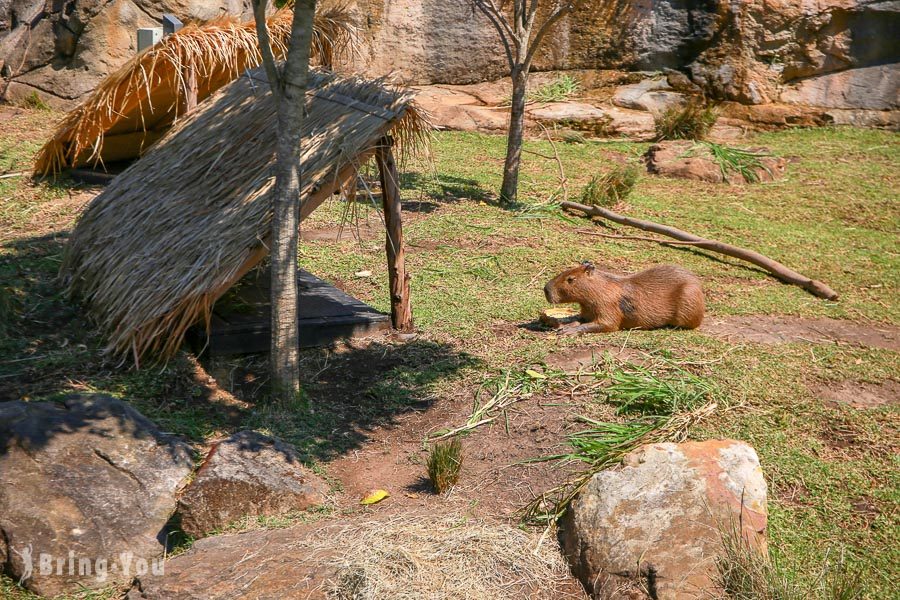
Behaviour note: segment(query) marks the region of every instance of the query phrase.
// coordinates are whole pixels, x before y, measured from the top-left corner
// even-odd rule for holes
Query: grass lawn
[[[541,364],[554,354],[603,342],[664,356],[717,386],[721,410],[689,432],[692,439],[728,437],[747,441],[757,449],[769,486],[769,537],[772,553],[785,570],[806,581],[818,578],[824,563],[839,555],[861,573],[866,598],[890,598],[900,571],[896,540],[900,533],[899,404],[862,409],[825,401],[821,390],[845,381],[879,384],[898,377],[898,352],[850,345],[797,342],[777,345],[727,341],[695,331],[626,332],[562,339],[528,328],[545,305],[543,283],[562,269],[586,258],[605,269],[630,273],[661,262],[681,263],[704,279],[709,319],[734,315],[788,315],[845,319],[874,327],[899,325],[900,140],[895,132],[822,128],[755,134],[740,145],[763,145],[792,160],[783,181],[737,187],[642,176],[620,212],[759,251],[837,290],[839,302],[823,301],[738,262],[689,249],[587,236],[577,231],[596,227],[586,220],[564,217],[545,204],[559,191],[558,168],[549,142],[528,142],[519,197],[523,205],[512,210],[495,204],[505,145],[504,138],[464,133],[436,133],[430,160],[412,160],[404,167],[405,231],[414,316],[421,338],[400,348],[378,341],[364,357],[373,369],[344,381],[319,375],[330,357],[325,351],[304,352],[304,400],[295,407],[270,407],[248,377],[229,387],[218,373],[250,373],[262,358],[199,366],[187,353],[165,366],[135,372],[100,354],[103,340],[55,281],[67,230],[94,191],[64,180],[34,183],[24,178],[0,178],[0,400],[51,398],[74,390],[107,392],[127,399],[166,430],[182,434],[199,446],[211,437],[249,427],[270,431],[296,444],[326,477],[331,459],[366,444],[368,427],[387,424],[402,410],[454,397],[470,403],[473,388],[504,369],[521,370]],[[381,310],[389,310],[383,239],[301,242],[299,264]],[[572,200],[593,175],[644,153],[646,143],[557,144]],[[0,124],[0,172],[23,170],[57,114],[25,110]],[[237,416],[211,409],[204,368],[238,399]],[[334,200],[316,212],[303,227],[331,227],[348,218],[347,205]],[[367,401],[352,414],[327,400],[343,393],[363,395]],[[377,209],[361,204],[352,210],[355,222],[381,222]],[[599,410],[588,401],[571,408],[571,417]],[[376,370],[388,350],[398,357],[384,374]],[[4,579],[0,595],[18,595]],[[367,269],[372,277],[354,276]]]

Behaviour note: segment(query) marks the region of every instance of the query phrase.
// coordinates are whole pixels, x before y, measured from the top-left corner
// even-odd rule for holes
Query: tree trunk
[[[527,71],[517,69],[512,72],[512,83],[513,87],[507,150],[501,192],[501,201],[507,203],[514,203],[517,198],[518,179],[524,133],[524,126],[527,78]]]
[[[279,81],[270,83],[277,100],[278,132],[273,209],[271,258],[271,364],[273,399],[283,401],[293,399],[299,391],[299,345],[297,319],[297,263],[299,231],[301,138],[304,115],[305,93],[308,80],[309,58],[316,0],[296,0],[294,10],[290,47]]]

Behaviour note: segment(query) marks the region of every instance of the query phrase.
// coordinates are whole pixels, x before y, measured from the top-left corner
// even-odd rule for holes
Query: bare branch
[[[258,43],[265,71],[274,97],[279,100],[282,94],[281,79],[272,50],[266,19],[266,0],[252,0],[254,17],[258,39]]]
[[[478,8],[491,22],[494,27],[497,31],[504,48],[510,68],[514,70],[516,66],[509,40],[507,40],[506,33],[509,29],[509,26],[502,14],[494,14],[490,8],[485,5],[485,0],[471,0],[474,7]],[[492,7],[494,3],[487,0]],[[492,10],[496,10],[495,6]]]
[[[531,41],[529,45],[529,49],[523,64],[524,70],[528,70],[535,55],[537,50],[541,45],[545,36],[560,19],[570,13],[574,9],[575,2],[567,2],[558,7],[547,19],[541,26],[537,33]]]
[[[501,35],[508,36],[511,41],[515,38],[515,34],[506,17],[503,11],[503,5],[498,6],[493,0],[469,0],[473,5],[477,7],[490,17],[495,18],[502,28]]]

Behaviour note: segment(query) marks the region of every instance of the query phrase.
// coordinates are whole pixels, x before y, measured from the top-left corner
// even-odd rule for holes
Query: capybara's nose
[[[544,290],[545,296],[548,302],[553,303],[553,297],[552,295],[550,282],[549,282],[545,285]]]

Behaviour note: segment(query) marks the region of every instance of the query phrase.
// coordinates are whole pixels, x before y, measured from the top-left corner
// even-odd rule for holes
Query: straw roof
[[[56,174],[68,167],[89,166],[138,157],[154,142],[185,112],[186,90],[185,74],[190,66],[195,69],[197,85],[197,102],[201,101],[248,69],[259,65],[261,61],[254,21],[241,23],[230,17],[203,24],[190,24],[135,56],[102,82],[82,104],[70,112],[37,155],[34,170],[37,175]],[[314,25],[312,60],[330,69],[336,54],[352,50],[356,38],[356,29],[348,9],[340,4],[317,13]],[[285,55],[290,36],[292,11],[286,8],[277,12],[267,20],[274,54],[278,60]]]
[[[266,256],[272,215],[271,198],[277,127],[276,108],[263,69],[257,68],[231,83],[174,126],[166,137],[115,179],[90,203],[73,231],[62,266],[71,293],[84,298],[101,327],[110,335],[108,350],[119,355],[131,351],[136,361],[146,354],[168,357],[178,349],[186,331],[193,323],[204,322],[208,330],[212,306],[217,298]],[[375,81],[312,70],[303,133],[301,199],[301,218],[305,217],[370,157],[381,137],[390,131],[408,149],[425,140],[427,124],[412,103],[412,93]]]

